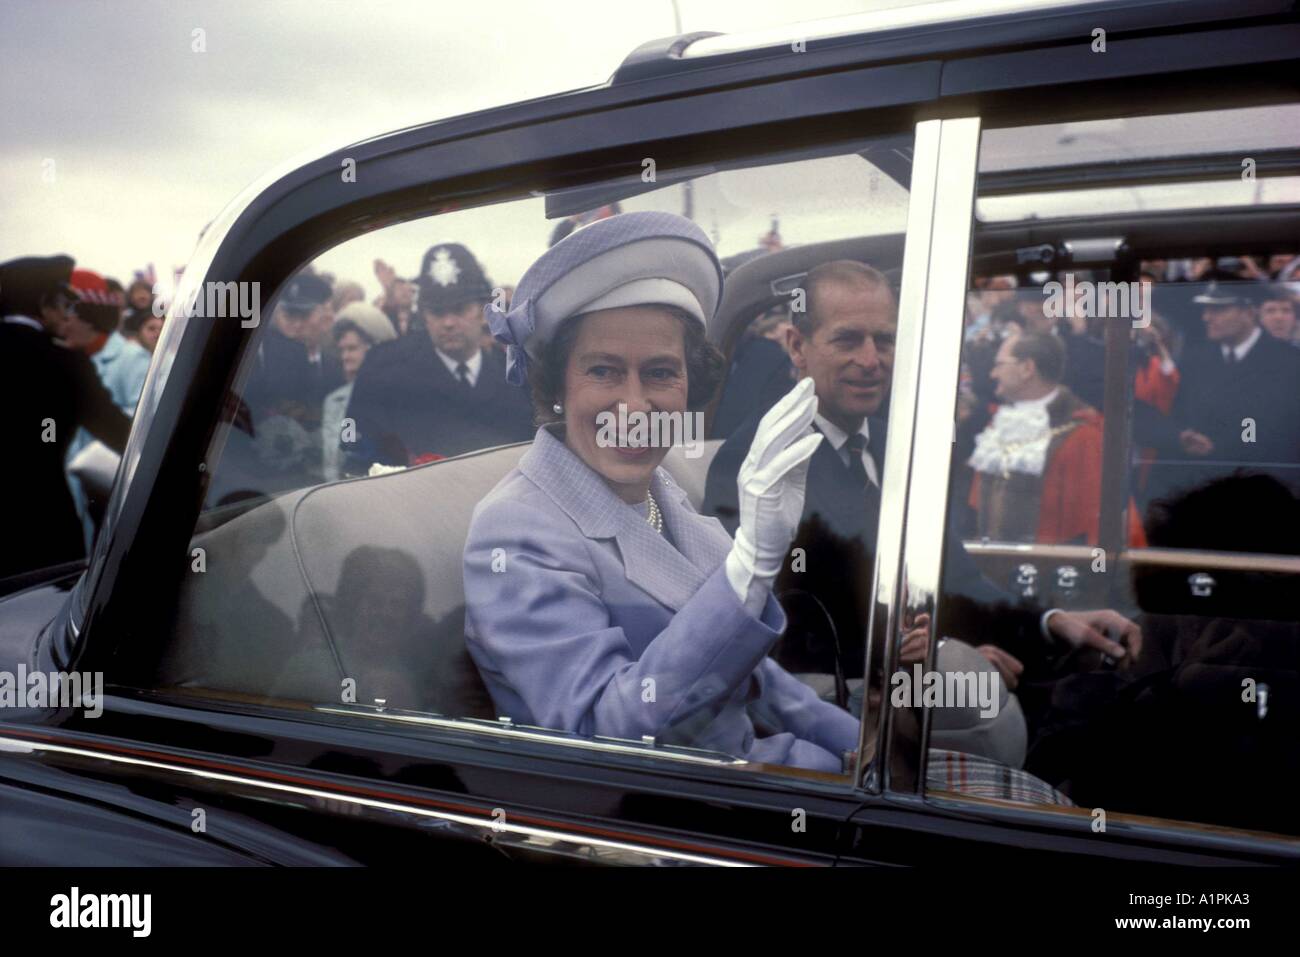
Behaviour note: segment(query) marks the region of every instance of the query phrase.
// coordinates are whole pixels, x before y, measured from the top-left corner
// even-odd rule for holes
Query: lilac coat
[[[857,749],[859,723],[843,710],[825,701],[766,656],[785,626],[784,612],[770,596],[761,619],[745,611],[721,568],[732,541],[715,518],[700,516],[664,469],[657,469],[650,488],[661,509],[668,538],[661,536],[545,427],[520,462],[475,509],[464,554],[467,644],[500,713],[520,723],[577,733],[635,739],[651,734],[662,742],[720,751],[749,760],[839,772],[842,752]]]

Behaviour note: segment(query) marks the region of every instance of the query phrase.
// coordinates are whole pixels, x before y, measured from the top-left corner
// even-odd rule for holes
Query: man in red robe
[[[991,373],[1001,403],[989,425],[977,437],[970,463],[975,472],[970,501],[977,514],[978,535],[992,540],[1060,544],[1098,544],[1101,505],[1102,416],[1062,384],[1066,354],[1060,339],[1049,333],[1025,332],[1002,343]],[[1134,509],[1129,510],[1131,544],[1143,544],[1143,534]]]

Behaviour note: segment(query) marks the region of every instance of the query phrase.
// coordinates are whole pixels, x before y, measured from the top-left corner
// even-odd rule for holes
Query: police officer
[[[417,281],[419,321],[413,322],[405,337],[373,347],[359,371],[347,415],[355,424],[356,442],[344,444],[349,471],[363,474],[373,463],[407,466],[431,456],[451,457],[468,451],[530,439],[533,433],[531,408],[526,394],[506,384],[504,360],[499,351],[481,349],[480,339],[485,306],[493,297],[493,288],[474,255],[460,243],[443,243],[426,250]]]
[[[344,382],[339,358],[321,349],[321,333],[329,324],[327,312],[332,289],[327,282],[314,274],[302,273],[286,284],[259,349],[259,364],[244,394],[256,422],[274,416],[287,416],[308,431],[319,430],[321,408],[324,397]]]
[[[1230,274],[1211,272],[1208,285],[1192,301],[1200,307],[1206,342],[1190,345],[1180,361],[1181,384],[1167,423],[1166,444],[1184,464],[1169,480],[1182,476],[1181,486],[1227,474],[1240,464],[1275,473],[1284,483],[1296,486],[1295,466],[1300,465],[1300,404],[1297,400],[1296,384],[1300,379],[1300,353],[1265,332],[1259,322],[1260,305],[1267,293],[1264,283],[1238,280]]]
[[[69,284],[74,263],[69,256],[23,258],[0,264],[0,446],[7,460],[0,472],[0,508],[4,508],[4,534],[0,536],[0,579],[27,571],[85,557],[82,532],[64,472],[64,457],[80,425],[117,452],[124,448],[131,421],[114,403],[87,356],[56,340],[77,302]]]

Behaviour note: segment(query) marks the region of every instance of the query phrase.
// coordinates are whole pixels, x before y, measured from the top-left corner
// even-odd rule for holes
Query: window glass
[[[1012,129],[990,129],[983,136],[979,161],[981,187],[976,206],[976,217],[985,221],[1033,220],[1112,213],[1296,203],[1300,200],[1300,179],[1294,175],[1294,150],[1300,146],[1300,106],[1286,105],[1050,124]]]
[[[209,484],[171,642],[156,683],[167,690],[197,688],[385,720],[506,719],[491,734],[549,733],[558,744],[649,749],[676,759],[759,763],[841,774],[858,747],[866,611],[881,480],[911,159],[911,137],[896,137],[702,172],[686,180],[662,170],[662,187],[613,181],[573,190],[396,225],[330,249],[282,287],[241,367],[208,458]],[[762,433],[765,465],[790,444],[823,432],[807,475],[805,515],[783,518],[798,496],[788,464],[756,476],[746,462],[762,416],[781,400],[792,408]],[[801,370],[813,378],[825,418],[813,422],[811,394],[788,398]],[[639,432],[633,414],[679,414]],[[543,283],[529,267],[543,255],[551,266]]]
[[[1294,200],[1293,179],[1269,177],[1261,163],[1260,181],[1223,184],[1225,189],[1247,188],[1256,200],[1222,207],[1215,193],[1186,189],[1176,224],[1136,201],[1101,202],[1060,226],[1043,214],[1030,233],[979,224],[964,335],[939,629],[974,645],[997,669],[1005,715],[1013,704],[1026,737],[1017,763],[1079,807],[1290,834],[1298,832],[1286,785],[1298,771],[1294,729],[1300,633],[1294,590],[1300,582],[1300,373],[1296,312],[1300,273],[1300,216],[1258,206],[1259,197]],[[1136,154],[1195,169],[1202,153],[1294,145],[1294,106],[1105,121],[1084,154],[1043,136],[1055,126],[989,130],[982,139],[978,194],[1001,191],[1016,165],[1055,167],[1064,186],[1078,174],[1070,163],[1121,163]],[[1124,190],[1133,197],[1151,195],[1139,176]],[[950,781],[930,776],[933,790],[951,790]],[[1106,229],[1089,228],[1089,215],[1106,218]],[[1075,124],[1082,144],[1091,124]]]

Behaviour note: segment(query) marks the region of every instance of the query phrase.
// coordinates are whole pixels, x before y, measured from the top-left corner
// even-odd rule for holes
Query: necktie
[[[848,469],[856,485],[865,489],[871,484],[867,474],[863,460],[863,453],[867,446],[867,438],[860,433],[856,433],[848,438],[843,447],[848,453]]]
[[[472,388],[472,384],[469,377],[469,370],[466,363],[460,362],[456,368],[456,374],[460,382],[467,387]]]
[[[1224,361],[1226,365],[1231,366],[1236,363],[1236,355],[1233,349],[1229,348],[1224,353]]]

